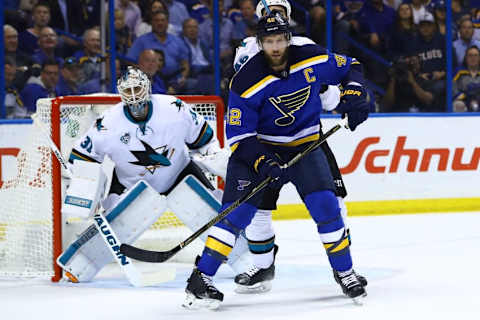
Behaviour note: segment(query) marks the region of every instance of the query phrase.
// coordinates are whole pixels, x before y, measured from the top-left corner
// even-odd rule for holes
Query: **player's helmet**
[[[132,116],[137,119],[144,119],[148,113],[147,105],[150,101],[151,97],[151,84],[146,74],[137,68],[129,66],[127,70],[117,81],[117,89],[121,97],[122,102],[128,107]]]
[[[287,19],[289,23],[291,19],[291,11],[292,11],[290,3],[286,0],[265,0],[266,3],[268,7],[273,6],[281,6],[285,8],[287,15]],[[256,14],[259,19],[263,16],[263,11],[265,8],[263,1],[259,1],[256,8]]]
[[[277,34],[285,34],[287,41],[291,41],[291,32],[289,24],[285,19],[280,13],[274,11],[274,12],[266,16],[262,17],[259,21],[257,25],[257,41],[260,47],[262,47],[262,39],[266,36]]]

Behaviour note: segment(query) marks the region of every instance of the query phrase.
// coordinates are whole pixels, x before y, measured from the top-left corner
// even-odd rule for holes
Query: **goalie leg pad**
[[[121,200],[106,214],[106,218],[122,243],[132,243],[162,215],[166,208],[166,201],[165,197],[159,194],[144,181],[138,181],[129,191],[122,195]],[[84,282],[89,281],[108,263],[113,261],[112,254],[99,234],[94,225],[91,225],[80,235],[78,239],[74,242],[61,254],[57,260],[57,264],[61,267],[79,282]]]
[[[167,201],[169,209],[190,229],[194,232],[202,227],[216,216],[221,207],[221,203],[215,196],[213,192],[203,185],[199,179],[192,175],[188,175],[167,195]],[[235,242],[231,252],[228,256],[227,263],[237,272],[243,272],[252,264],[246,239],[243,235],[240,235]],[[208,232],[204,232],[200,237],[204,242],[207,241]]]
[[[75,160],[73,166],[73,176],[68,189],[67,190],[62,209],[62,213],[69,217],[77,217],[86,218],[93,215],[97,208],[104,194],[107,180],[106,176],[102,169],[101,165],[97,163],[79,160]]]
[[[216,216],[222,204],[217,200],[212,191],[203,185],[199,179],[192,175],[187,175],[167,196],[167,206],[187,227],[193,231],[196,231],[202,227]],[[207,233],[203,233],[200,237],[203,241],[206,241]]]

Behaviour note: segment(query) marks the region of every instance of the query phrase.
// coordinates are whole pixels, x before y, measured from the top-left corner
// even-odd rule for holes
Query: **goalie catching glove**
[[[367,94],[365,90],[362,86],[357,85],[349,84],[343,90],[341,94],[341,99],[339,104],[335,110],[337,113],[341,114],[343,119],[347,114],[348,118],[348,125],[351,131],[354,131],[358,125],[365,121],[368,117],[369,111],[369,105],[367,99]]]
[[[225,179],[226,175],[228,160],[231,154],[230,150],[226,148],[221,149],[216,139],[214,141],[199,149],[191,155],[192,160],[197,164],[204,170],[221,177]]]

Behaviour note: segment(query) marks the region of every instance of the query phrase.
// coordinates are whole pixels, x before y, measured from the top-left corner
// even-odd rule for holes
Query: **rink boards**
[[[465,211],[480,211],[480,205],[480,114],[474,114],[446,116],[442,114],[437,115],[397,116],[373,115],[353,132],[342,130],[333,135],[328,141],[337,158],[348,193],[346,200],[350,215],[365,215],[393,213]],[[28,136],[32,121],[23,120],[14,122],[0,120],[0,184],[16,176],[16,155]],[[307,217],[308,213],[299,198],[293,185],[289,184],[282,189],[278,210],[274,216],[279,219]],[[324,129],[328,129],[337,122],[339,118],[327,118],[322,120]]]

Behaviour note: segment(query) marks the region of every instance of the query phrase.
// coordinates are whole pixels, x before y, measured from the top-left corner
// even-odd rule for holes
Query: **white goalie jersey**
[[[234,68],[235,72],[238,72],[246,62],[260,51],[260,49],[258,45],[255,37],[249,37],[244,39],[239,47],[237,48],[234,60]],[[330,111],[336,108],[340,100],[340,91],[338,87],[330,85],[325,92],[320,94],[323,110]],[[304,37],[293,36],[291,40],[291,45],[301,46],[309,44],[315,44],[311,39]]]
[[[213,131],[203,117],[192,110],[187,104],[173,96],[165,95],[152,95],[147,120],[139,123],[134,121],[122,103],[116,105],[102,115],[74,146],[70,157],[71,161],[78,159],[102,163],[106,155],[115,163],[115,172],[119,182],[128,189],[140,180],[146,181],[158,192],[162,193],[170,188],[178,175],[187,165],[190,161],[188,149],[197,149],[208,144],[214,139]]]

